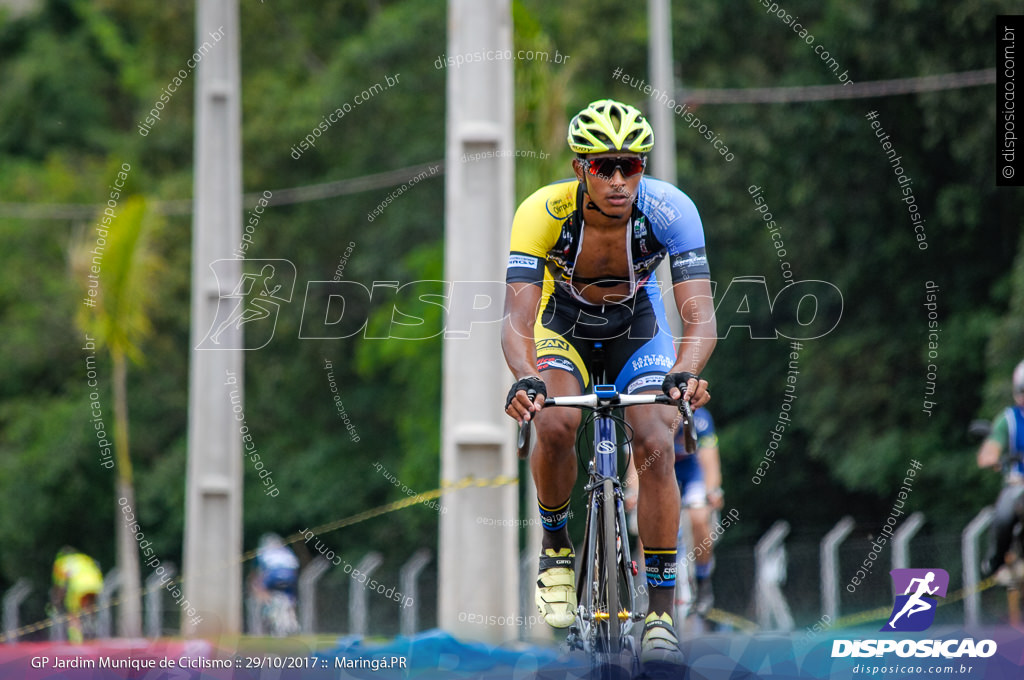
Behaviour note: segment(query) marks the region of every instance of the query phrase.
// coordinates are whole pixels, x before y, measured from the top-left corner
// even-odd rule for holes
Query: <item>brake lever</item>
[[[526,459],[529,455],[532,436],[532,419],[523,422],[519,427],[517,442],[517,454],[520,459]],[[527,396],[531,402],[536,398],[537,394],[536,390],[527,390]]]
[[[696,453],[697,449],[697,434],[694,426],[693,411],[688,401],[680,400],[678,408],[683,417],[683,421],[681,425],[684,429],[684,447],[686,452],[690,454]]]

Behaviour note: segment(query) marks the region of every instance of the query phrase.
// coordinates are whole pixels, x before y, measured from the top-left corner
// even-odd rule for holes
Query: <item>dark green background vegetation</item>
[[[774,248],[747,191],[759,185],[781,230],[796,279],[830,281],[843,293],[842,322],[827,336],[804,343],[792,425],[763,484],[750,484],[781,403],[789,352],[787,340],[752,340],[742,327],[721,340],[708,368],[721,440],[727,500],[743,517],[725,541],[743,546],[781,517],[815,541],[841,516],[853,514],[862,538],[884,522],[910,458],[924,463],[909,504],[929,517],[927,531],[956,531],[998,491],[998,475],[977,471],[965,424],[973,417],[991,417],[1009,398],[1009,371],[1024,355],[1024,251],[1021,190],[994,187],[995,97],[992,85],[898,96],[793,104],[707,105],[692,108],[736,154],[731,163],[677,118],[678,182],[701,210],[718,294],[736,276],[763,276],[773,296],[783,284]],[[131,163],[130,192],[154,201],[191,197],[194,75],[176,92],[148,137],[135,127],[194,49],[193,3],[51,0],[25,16],[0,16],[0,203],[100,204],[121,163]],[[250,193],[351,178],[444,158],[445,72],[433,63],[447,49],[445,3],[416,0],[314,3],[272,0],[242,3],[243,185]],[[246,418],[282,492],[273,500],[260,493],[252,466],[245,466],[245,547],[268,529],[289,535],[405,496],[371,467],[379,461],[416,491],[435,489],[439,478],[440,341],[298,340],[300,304],[284,308],[273,343],[246,355]],[[27,576],[38,589],[24,616],[39,619],[52,558],[69,541],[113,565],[115,501],[113,473],[100,467],[88,406],[83,340],[76,325],[81,287],[69,274],[69,250],[76,234],[91,234],[96,220],[3,218],[0,231],[0,590]],[[516,63],[516,148],[552,154],[517,161],[517,198],[570,172],[563,131],[569,116],[592,99],[610,95],[649,109],[644,97],[611,76],[614,69],[645,76],[647,28],[643,5],[600,0],[559,4],[522,0],[515,3],[515,48],[556,50],[571,57],[566,65]],[[181,564],[186,451],[191,245],[191,217],[171,214],[151,236],[163,263],[143,362],[129,366],[131,433],[139,518],[160,558]],[[330,279],[350,240],[356,244],[343,276],[357,281],[458,278],[458,272],[443,272],[443,174],[412,187],[371,224],[364,218],[392,189],[271,208],[257,226],[248,258],[286,258],[296,264],[299,282]],[[994,21],[1016,5],[993,0],[791,1],[788,7],[858,82],[990,68],[995,64]],[[687,88],[741,88],[828,84],[838,82],[811,48],[757,2],[674,2],[673,33],[677,79]],[[324,536],[350,563],[375,548],[394,566],[420,546],[437,548],[436,511],[415,507]],[[920,252],[895,177],[864,115],[873,109],[901,156],[926,223],[928,249]],[[927,355],[925,281],[937,282],[941,330],[934,412],[922,413]],[[401,84],[353,109],[297,161],[289,152],[326,114],[395,72]],[[322,359],[332,360],[346,409],[361,438],[354,444],[334,411]],[[100,353],[101,397],[112,424],[109,358]],[[507,216],[484,214],[480,227],[501,229]]]

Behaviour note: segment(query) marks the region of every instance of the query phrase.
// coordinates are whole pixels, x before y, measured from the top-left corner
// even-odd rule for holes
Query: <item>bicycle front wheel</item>
[[[616,502],[613,479],[605,479],[603,484],[601,517],[602,521],[603,564],[602,569],[605,583],[603,589],[606,597],[608,644],[608,651],[613,654],[618,653],[621,647],[621,622],[619,618],[618,565],[618,540]]]

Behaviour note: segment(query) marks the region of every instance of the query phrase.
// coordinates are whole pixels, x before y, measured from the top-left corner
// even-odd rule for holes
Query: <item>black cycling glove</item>
[[[699,375],[684,371],[677,373],[670,373],[666,375],[662,385],[662,389],[666,396],[670,396],[669,393],[672,387],[677,387],[681,393],[685,394],[687,386],[688,380],[692,378],[700,381]]]
[[[519,380],[512,386],[508,394],[506,402],[506,411],[510,405],[518,391],[523,390],[527,392],[528,397],[532,400],[539,394],[547,396],[546,387],[544,381],[539,378],[533,377],[528,377]]]

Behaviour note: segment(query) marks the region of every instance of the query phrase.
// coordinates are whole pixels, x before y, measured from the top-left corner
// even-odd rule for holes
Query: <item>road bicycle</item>
[[[263,604],[261,613],[265,630],[273,637],[286,637],[300,632],[300,627],[297,620],[294,599],[288,594],[277,590],[273,590],[268,593],[267,601]]]
[[[576,558],[577,609],[574,622],[568,629],[567,644],[570,650],[580,650],[591,655],[594,665],[608,669],[625,663],[632,678],[639,669],[639,659],[633,631],[635,624],[644,621],[646,613],[637,609],[634,579],[639,573],[638,565],[630,553],[622,485],[618,472],[618,428],[622,428],[629,441],[632,429],[616,411],[626,407],[650,404],[674,405],[680,409],[688,451],[696,452],[696,434],[689,402],[673,400],[662,394],[625,395],[619,393],[614,385],[603,384],[603,370],[594,374],[594,391],[581,396],[546,397],[543,408],[568,407],[585,410],[588,414],[577,435],[577,456],[589,448],[591,456],[587,466],[587,511],[583,546]],[[529,421],[520,428],[518,444],[520,456],[525,458],[530,446],[531,429]],[[593,425],[593,448],[584,445],[584,433]]]
[[[1016,520],[1008,553],[1011,557],[1005,568],[997,571],[995,583],[1006,588],[1008,620],[1011,626],[1020,627],[1023,621],[1021,595],[1024,590],[1024,498],[1018,497],[1015,507]],[[1000,458],[1000,465],[1006,480],[1010,469],[1024,462],[1024,455],[1005,453]],[[975,420],[970,423],[968,433],[979,440],[988,436],[991,430],[990,422],[983,420]]]

